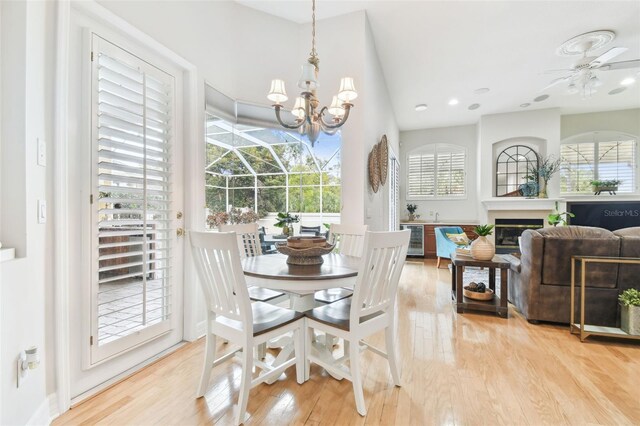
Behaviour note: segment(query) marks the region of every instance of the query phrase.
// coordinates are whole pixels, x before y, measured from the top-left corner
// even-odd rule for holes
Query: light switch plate
[[[46,209],[46,201],[44,200],[38,200],[37,212],[38,218],[38,223],[41,224],[46,223],[46,218],[47,214]]]
[[[46,142],[42,139],[38,138],[37,141],[37,164],[41,166],[46,166]]]

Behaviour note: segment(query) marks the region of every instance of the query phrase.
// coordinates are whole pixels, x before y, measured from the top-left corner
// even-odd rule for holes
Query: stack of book
[[[471,254],[470,247],[457,247],[455,251],[457,256],[464,256],[471,257]]]

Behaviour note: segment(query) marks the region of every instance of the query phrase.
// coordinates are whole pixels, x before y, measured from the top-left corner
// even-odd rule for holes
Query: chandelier
[[[316,27],[315,14],[315,0],[312,0],[312,48],[307,62],[302,67],[302,74],[298,82],[298,86],[302,91],[297,99],[291,112],[295,118],[295,124],[288,124],[283,121],[281,115],[282,103],[288,100],[284,81],[279,79],[272,80],[268,99],[273,102],[276,117],[281,126],[288,129],[296,129],[302,135],[306,135],[313,147],[321,132],[332,135],[348,120],[350,109],[354,106],[351,102],[358,96],[355,88],[353,78],[349,77],[342,78],[338,95],[334,96],[330,106],[319,108],[319,102],[316,95],[316,90],[318,86],[319,59],[317,54],[315,42]],[[332,116],[328,121],[324,119],[327,112]]]

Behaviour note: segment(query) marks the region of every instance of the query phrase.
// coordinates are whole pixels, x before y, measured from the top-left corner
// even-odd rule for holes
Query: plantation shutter
[[[438,175],[438,188],[437,195],[442,196],[457,196],[465,194],[465,154],[464,150],[453,150],[447,149],[437,153],[438,165],[437,164]]]
[[[625,141],[603,142],[598,143],[598,180],[617,180],[621,181],[618,188],[619,192],[635,192],[635,155],[636,149],[634,140]]]
[[[561,155],[563,166],[560,172],[561,193],[587,193],[591,192],[590,180],[617,180],[621,181],[617,192],[626,193],[635,192],[636,170],[636,140],[631,140],[596,142],[584,143],[570,143],[561,145]]]
[[[174,82],[173,77],[158,70],[134,56],[109,44],[109,49],[95,51],[97,99],[97,149],[94,153],[97,187],[97,216],[94,222],[98,255],[94,270],[97,283],[97,323],[93,329],[97,334],[97,345],[103,345],[156,325],[157,334],[167,330],[171,313],[170,257],[173,231],[170,217],[171,199],[171,173],[172,113]]]
[[[408,158],[408,191],[407,195],[410,197],[433,196],[434,194],[435,180],[435,157],[434,153],[425,153],[418,155],[410,155]]]
[[[466,153],[464,148],[445,144],[437,144],[425,149],[421,149],[419,153],[409,154],[407,158],[407,199],[413,199],[439,197],[451,197],[464,196],[466,192],[465,172]]]

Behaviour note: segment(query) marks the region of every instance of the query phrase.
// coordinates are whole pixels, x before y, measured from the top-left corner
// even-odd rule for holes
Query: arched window
[[[407,156],[407,199],[457,198],[466,196],[466,151],[464,147],[447,144],[433,144],[411,151]]]
[[[523,145],[514,145],[505,149],[497,156],[496,165],[496,196],[523,196],[520,190],[522,185],[529,181],[530,171],[538,168],[539,161],[537,153],[530,147]]]
[[[618,132],[591,132],[569,138],[561,144],[561,156],[563,163],[560,173],[560,190],[562,194],[591,193],[591,181],[619,181],[618,188],[618,193],[632,193],[636,191],[636,180],[637,144],[636,139],[632,136]]]

